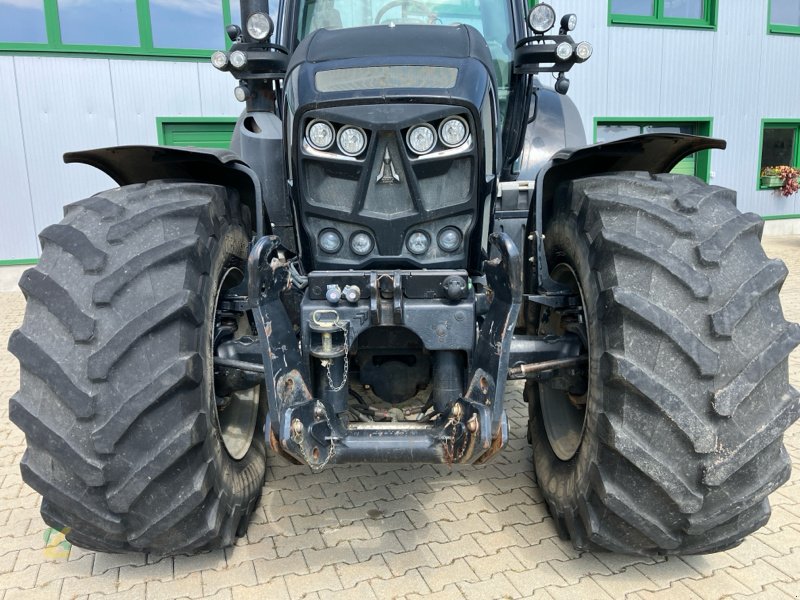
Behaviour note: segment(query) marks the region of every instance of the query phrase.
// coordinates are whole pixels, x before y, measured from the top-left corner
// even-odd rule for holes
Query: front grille
[[[466,264],[469,239],[478,217],[476,192],[477,134],[472,116],[463,109],[451,106],[423,105],[385,105],[380,107],[364,106],[309,111],[301,117],[295,131],[299,137],[297,147],[297,196],[308,247],[314,258],[315,268],[386,266],[410,266],[436,268],[459,268]],[[431,123],[435,128],[444,118],[458,115],[470,124],[471,134],[465,143],[454,149],[440,145],[427,155],[418,156],[408,148],[406,135],[409,129],[421,123]],[[365,131],[368,142],[365,151],[356,157],[347,156],[333,147],[324,152],[313,149],[303,138],[304,129],[316,118],[332,124],[337,131],[347,125],[353,125]],[[457,251],[447,252],[437,246],[437,235],[446,226],[458,227],[463,234],[463,242]],[[321,231],[329,228],[337,230],[345,241],[337,252],[327,254],[319,247],[318,238]],[[358,232],[366,232],[374,241],[374,249],[367,255],[354,253],[348,242]],[[407,246],[408,236],[417,231],[424,232],[430,241],[430,249],[422,254],[413,254]]]

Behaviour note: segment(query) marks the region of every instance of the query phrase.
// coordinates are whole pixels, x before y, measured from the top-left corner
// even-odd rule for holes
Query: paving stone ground
[[[7,402],[0,402],[0,535],[0,600],[47,598],[169,599],[210,597],[220,599],[324,599],[455,598],[632,599],[800,598],[800,469],[795,468],[791,481],[772,495],[772,521],[737,548],[717,555],[661,559],[575,552],[568,543],[560,541],[532,476],[530,452],[525,439],[526,411],[518,385],[508,391],[511,438],[509,446],[491,465],[470,468],[374,466],[334,467],[317,475],[272,456],[263,498],[245,539],[230,549],[192,557],[156,558],[140,555],[113,555],[90,552],[63,544],[53,531],[46,548],[47,527],[38,514],[39,497],[20,479],[18,464],[24,449],[24,435],[8,421]],[[18,364],[5,350],[5,340],[21,320],[24,307],[21,293],[0,293],[0,398],[8,398],[18,386]],[[791,273],[782,293],[787,318],[800,322],[800,236],[765,240],[768,253],[786,260]],[[786,435],[786,443],[796,468],[800,463],[800,425],[795,424]],[[800,351],[790,357],[792,383],[800,388]]]

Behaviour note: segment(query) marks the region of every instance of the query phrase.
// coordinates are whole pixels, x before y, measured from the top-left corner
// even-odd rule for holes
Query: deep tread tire
[[[42,232],[42,261],[23,275],[20,285],[28,301],[23,325],[10,337],[9,350],[19,358],[21,369],[20,391],[10,401],[10,417],[26,434],[27,448],[21,463],[22,478],[43,496],[41,515],[50,526],[68,530],[67,539],[78,546],[107,552],[140,551],[166,555],[229,546],[243,530],[261,492],[266,472],[263,405],[249,452],[237,462],[228,455],[220,438],[211,386],[213,375],[209,343],[213,322],[216,285],[226,261],[246,259],[249,229],[238,203],[225,188],[201,184],[158,181],[111,190],[66,207],[63,222]]]
[[[800,327],[784,320],[778,293],[788,272],[781,261],[767,259],[759,241],[763,222],[755,215],[738,213],[734,192],[686,176],[621,173],[575,181],[563,188],[545,239],[550,269],[565,261],[576,269],[585,298],[590,341],[590,384],[586,429],[581,447],[571,461],[560,461],[550,448],[539,405],[538,383],[528,382],[525,392],[537,480],[559,530],[577,548],[649,555],[710,553],[733,547],[770,519],[768,495],[788,479],[791,467],[782,434],[800,416],[800,394],[788,384],[787,356],[800,342]],[[528,331],[537,331],[538,309],[528,307]]]

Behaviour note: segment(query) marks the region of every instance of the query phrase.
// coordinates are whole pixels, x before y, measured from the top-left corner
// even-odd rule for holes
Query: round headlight
[[[434,128],[429,123],[411,128],[408,132],[407,137],[407,144],[413,152],[419,155],[423,155],[432,151],[436,143],[437,134]]]
[[[313,120],[308,126],[306,132],[306,137],[309,144],[315,149],[323,151],[328,149],[333,145],[335,138],[334,130],[330,123],[320,120]]]
[[[468,129],[466,121],[460,117],[455,117],[444,120],[439,129],[439,136],[444,145],[451,147],[457,147],[464,143],[467,137]]]
[[[579,59],[583,61],[587,60],[591,57],[593,52],[593,48],[591,44],[585,41],[579,43],[576,48],[576,55]]]
[[[368,255],[372,252],[374,245],[372,237],[367,232],[357,232],[351,237],[350,244],[352,251],[356,254],[362,256]]]
[[[234,95],[237,101],[242,102],[246,102],[250,96],[250,92],[249,88],[245,85],[239,85],[234,90]]]
[[[572,31],[576,28],[577,24],[577,16],[574,14],[568,14],[563,17],[561,21],[561,28],[567,31]]]
[[[437,242],[441,249],[446,252],[455,252],[461,246],[462,238],[462,234],[459,229],[452,227],[447,227],[438,233]]]
[[[244,52],[237,50],[230,54],[230,62],[233,67],[237,69],[241,69],[246,66],[247,62],[247,57]]]
[[[247,30],[250,36],[256,40],[261,41],[265,40],[271,35],[273,27],[272,22],[269,16],[263,13],[258,12],[251,15],[247,22]]]
[[[428,250],[430,246],[430,238],[425,232],[419,231],[414,231],[408,238],[406,244],[408,249],[412,254],[419,255],[425,254]]]
[[[319,246],[325,253],[333,254],[339,251],[343,244],[342,236],[336,231],[332,229],[324,229],[319,236]]]
[[[528,16],[528,23],[531,29],[536,33],[542,34],[550,30],[555,25],[556,15],[554,9],[550,6],[546,4],[537,4],[530,12]]]
[[[571,57],[573,53],[573,49],[572,45],[568,42],[561,42],[556,48],[556,54],[558,58],[562,61],[566,61]]]
[[[226,53],[221,51],[215,51],[211,57],[211,62],[214,67],[220,70],[224,69],[228,64],[228,58]]]
[[[352,126],[348,126],[341,129],[338,135],[338,146],[342,153],[348,156],[355,157],[362,153],[366,146],[366,134],[362,129]]]

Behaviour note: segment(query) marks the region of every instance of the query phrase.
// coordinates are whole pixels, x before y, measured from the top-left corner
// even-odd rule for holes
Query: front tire
[[[788,355],[800,341],[800,327],[783,319],[778,293],[788,271],[781,261],[767,259],[760,244],[761,220],[755,215],[742,215],[735,207],[735,193],[686,176],[624,173],[577,180],[564,189],[545,234],[549,268],[567,264],[574,273],[583,298],[589,360],[586,411],[564,431],[574,433],[581,422],[579,444],[554,444],[553,403],[570,401],[565,394],[559,398],[547,381],[526,383],[525,396],[529,404],[529,428],[537,480],[561,534],[579,549],[600,549],[645,555],[710,553],[730,548],[768,521],[770,514],[768,495],[788,479],[791,467],[782,434],[800,415],[800,395],[788,384]],[[527,311],[529,332],[547,333],[554,319],[547,311],[532,307]]]
[[[64,221],[42,231],[42,261],[23,275],[20,285],[28,301],[23,325],[10,338],[9,349],[21,362],[21,389],[10,401],[10,418],[25,432],[28,445],[21,464],[23,480],[42,495],[41,516],[50,526],[67,531],[66,538],[77,546],[109,552],[140,551],[165,555],[229,546],[244,529],[261,492],[265,474],[264,406],[261,401],[248,446],[232,457],[226,446],[214,392],[213,339],[218,290],[231,266],[246,261],[249,229],[239,203],[225,188],[201,184],[158,181],[111,190],[66,207]]]

